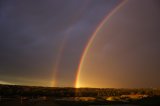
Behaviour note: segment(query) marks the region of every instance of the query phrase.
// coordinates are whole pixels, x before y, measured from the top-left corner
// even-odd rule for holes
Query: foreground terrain
[[[108,88],[104,89],[96,88],[68,88],[48,87],[37,87],[27,86],[7,85],[0,85],[0,106],[51,106],[103,106],[154,106],[159,106],[160,104],[160,89],[152,89],[154,88],[146,89],[114,89]]]

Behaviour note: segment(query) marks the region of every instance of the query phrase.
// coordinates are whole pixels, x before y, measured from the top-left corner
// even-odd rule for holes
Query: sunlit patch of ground
[[[95,101],[97,99],[93,97],[75,97],[75,100],[78,101]]]
[[[129,102],[127,101],[131,99],[134,100],[139,100],[143,98],[147,98],[149,96],[147,95],[133,94],[129,94],[131,95],[126,95],[116,96],[112,96],[106,97],[106,100],[109,101],[118,101]]]
[[[135,94],[131,94],[129,95],[121,95],[121,98],[127,98],[136,99],[140,99],[148,97],[148,95]]]

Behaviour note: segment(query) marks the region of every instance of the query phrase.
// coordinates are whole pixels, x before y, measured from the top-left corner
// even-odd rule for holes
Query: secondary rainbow
[[[82,54],[78,67],[76,79],[75,83],[75,87],[78,88],[80,87],[79,80],[79,79],[82,69],[83,64],[89,49],[92,43],[97,35],[97,34],[103,26],[116,12],[127,3],[128,0],[126,0],[122,1],[119,5],[118,3],[118,6],[114,7],[116,8],[114,9],[108,14],[107,13],[107,17],[106,15],[105,17],[98,26],[91,36],[91,37],[88,42],[85,48],[83,53]]]
[[[64,51],[65,48],[70,36],[72,32],[72,30],[74,30],[72,27],[70,29],[69,27],[66,31],[64,38],[63,38],[60,46],[57,52],[57,55],[55,61],[56,61],[53,67],[54,67],[53,70],[53,78],[51,82],[51,86],[57,86],[58,80],[57,76],[58,74],[60,63],[62,60],[62,58]],[[69,23],[71,24],[75,23],[77,20],[78,19],[80,18],[88,5],[91,0],[86,0],[88,1],[84,1],[84,5],[82,5],[82,6],[78,11],[72,18],[71,20],[73,20]]]

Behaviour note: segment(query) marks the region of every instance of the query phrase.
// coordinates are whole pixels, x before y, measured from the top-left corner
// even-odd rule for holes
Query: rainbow
[[[75,82],[75,87],[78,88],[80,87],[79,83],[79,79],[82,69],[82,67],[84,63],[84,61],[91,45],[97,35],[97,34],[103,26],[116,12],[128,2],[128,0],[124,0],[116,6],[110,13],[105,16],[105,17],[100,23],[96,29],[91,36],[91,37],[86,45],[86,46],[83,53],[82,54],[78,67],[77,74]]]
[[[70,29],[69,27],[66,31],[66,34],[62,40],[61,44],[58,51],[57,50],[57,55],[55,61],[56,61],[53,67],[53,78],[51,84],[51,86],[56,86],[58,80],[57,77],[59,69],[60,63],[62,61],[62,57],[64,52],[65,46],[67,43],[71,33],[73,29],[72,26]],[[84,6],[83,4],[79,11],[73,16],[74,17],[70,20],[73,20],[69,23],[71,24],[75,23],[77,19],[79,19],[82,15],[86,8],[90,2],[92,0],[86,0],[88,1],[84,1]]]

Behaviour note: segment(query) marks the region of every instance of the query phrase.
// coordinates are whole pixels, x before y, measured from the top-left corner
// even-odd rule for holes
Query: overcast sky
[[[85,47],[92,34],[105,17],[120,4],[124,0],[1,0],[0,3],[0,83],[29,85],[42,86],[74,86],[79,62]],[[159,86],[160,64],[160,4],[159,0],[143,0],[139,1],[132,0],[128,0],[128,3],[120,10],[115,13],[110,19],[108,24],[107,21],[95,39],[88,53],[89,59],[84,59],[89,64],[95,61],[94,67],[92,64],[83,66],[86,73],[82,76],[81,82],[88,81],[87,86],[93,86],[90,80],[94,80],[93,83],[99,83],[98,87],[107,87],[109,83],[115,82],[112,87],[127,87],[136,84],[135,87],[142,85],[142,87],[149,87],[153,85],[153,87]],[[132,83],[134,82],[139,82],[130,77],[131,74],[137,76],[140,69],[142,69],[139,78],[142,77],[140,83]],[[119,83],[119,77],[117,73],[122,73],[121,78],[124,75],[128,75],[127,79],[123,79],[123,77]],[[154,80],[150,80],[149,84],[145,84],[147,78],[152,79],[157,78]],[[111,76],[107,78],[108,74]],[[113,82],[114,76],[116,78]],[[123,80],[129,81],[127,83]],[[92,78],[90,75],[92,72]],[[126,84],[122,84],[123,81]]]

